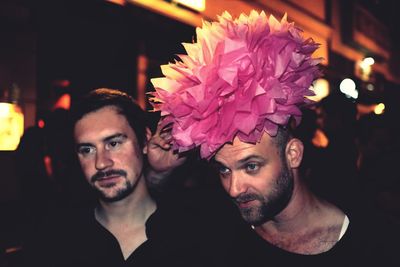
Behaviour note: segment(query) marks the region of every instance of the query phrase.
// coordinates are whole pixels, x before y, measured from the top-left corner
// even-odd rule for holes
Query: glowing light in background
[[[315,96],[309,96],[308,98],[317,102],[328,96],[330,92],[329,83],[326,79],[320,78],[315,81],[310,89],[315,92]]]
[[[383,114],[385,109],[385,105],[382,103],[380,103],[376,105],[374,109],[374,113],[378,115],[379,115]]]
[[[146,89],[147,83],[146,85],[147,79],[148,59],[146,55],[142,54],[140,54],[137,59],[137,101],[141,108],[145,110],[146,108]]]
[[[60,108],[62,108],[68,110],[70,109],[71,100],[71,96],[68,94],[62,94],[64,95],[60,96],[56,103],[54,104],[53,109]]]
[[[369,91],[374,91],[375,87],[373,84],[369,83],[368,85],[367,83],[366,89]]]
[[[363,59],[362,64],[366,66],[372,66],[375,62],[375,60],[371,57],[367,57]]]
[[[70,86],[71,84],[71,82],[69,80],[65,79],[59,79],[52,81],[52,85],[57,87],[66,88]]]
[[[8,103],[0,103],[0,150],[5,151],[11,151],[16,150],[20,141],[21,136],[23,135],[24,127],[24,116],[20,107],[14,104]]]
[[[367,81],[369,80],[370,75],[372,71],[372,66],[375,62],[375,60],[371,57],[367,57],[360,61],[358,63],[361,71],[360,75],[362,80]]]
[[[44,128],[45,127],[45,123],[43,119],[40,119],[37,124],[38,124],[39,129],[40,128]]]
[[[205,10],[205,0],[172,0],[173,3],[177,3],[188,7],[197,11],[201,12]]]
[[[53,175],[52,160],[50,156],[46,155],[47,156],[44,156],[43,160],[45,167],[46,172],[49,177],[52,177]]]
[[[329,144],[329,140],[328,138],[322,130],[318,129],[317,129],[314,134],[312,141],[313,145],[320,148],[326,148]]]
[[[382,115],[385,111],[385,104],[383,103],[368,105],[367,105],[359,103],[357,105],[357,109],[359,116],[361,116],[372,113],[372,112],[376,114],[377,115]]]
[[[115,4],[122,5],[122,6],[126,4],[126,0],[105,0],[107,1]]]
[[[357,91],[355,82],[351,79],[350,78],[346,78],[339,84],[340,91],[348,97],[350,97],[354,99],[357,99],[358,97],[358,91]]]

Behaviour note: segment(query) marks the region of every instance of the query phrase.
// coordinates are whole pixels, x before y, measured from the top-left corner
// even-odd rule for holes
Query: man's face
[[[89,183],[99,194],[104,201],[111,202],[120,200],[131,194],[142,177],[143,163],[142,154],[147,150],[145,146],[142,153],[135,134],[124,116],[118,113],[115,107],[108,106],[85,115],[75,124],[74,131],[75,142],[77,146],[77,152],[81,167],[86,178]]]
[[[285,208],[291,197],[293,189],[293,177],[286,161],[283,162],[279,154],[277,146],[268,134],[264,134],[260,142],[256,144],[251,144],[242,142],[237,138],[234,139],[233,143],[224,145],[218,152],[215,157],[223,187],[234,201],[238,207],[244,220],[253,225],[260,225],[272,218]]]

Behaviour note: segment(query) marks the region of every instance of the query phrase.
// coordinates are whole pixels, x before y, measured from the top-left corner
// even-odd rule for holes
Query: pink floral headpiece
[[[288,23],[286,14],[279,23],[271,14],[268,18],[264,12],[259,13],[253,10],[249,16],[242,14],[235,20],[227,11],[218,17],[218,22],[203,22],[202,28],[196,28],[197,43],[183,43],[188,55],[179,55],[180,61],[160,66],[165,77],[151,79],[156,90],[150,99],[155,110],[160,111],[163,118],[162,125],[172,124],[173,148],[181,152],[200,147],[200,157],[210,159],[221,146],[237,137],[243,142],[256,143],[261,139],[264,131],[275,137],[279,125],[286,125],[291,117],[295,118],[296,124],[300,123],[301,115],[300,107],[313,102],[304,97],[314,94],[309,88],[320,72],[317,66],[321,59],[314,59],[310,56],[319,46],[311,39],[304,39],[301,35],[301,30],[295,27],[293,23]]]

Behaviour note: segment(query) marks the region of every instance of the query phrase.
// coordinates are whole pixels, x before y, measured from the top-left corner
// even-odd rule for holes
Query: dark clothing
[[[43,267],[52,266],[62,267],[66,266],[73,267],[83,266],[88,267],[95,267],[107,266],[111,267],[130,266],[217,266],[211,262],[215,258],[211,255],[213,243],[210,236],[204,235],[205,231],[195,231],[200,224],[207,229],[209,228],[195,211],[191,211],[184,208],[168,207],[159,204],[156,212],[150,216],[146,223],[146,232],[148,240],[141,245],[125,260],[116,238],[94,218],[94,208],[74,210],[46,221],[35,233],[35,237],[25,246],[26,266],[39,266]]]
[[[388,222],[380,219],[367,217],[349,216],[350,223],[345,234],[339,242],[332,248],[328,251],[317,255],[304,255],[288,252],[273,245],[263,239],[253,230],[248,226],[238,237],[236,244],[242,244],[238,247],[235,247],[231,253],[232,257],[229,266],[253,266],[251,267],[266,266],[272,267],[281,266],[305,266],[309,267],[332,266],[352,266],[400,266],[400,258],[398,255],[398,247],[399,233],[397,224],[388,224]]]

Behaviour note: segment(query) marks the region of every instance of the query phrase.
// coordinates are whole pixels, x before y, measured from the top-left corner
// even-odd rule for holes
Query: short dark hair
[[[146,113],[136,102],[130,95],[120,90],[104,88],[100,88],[91,91],[80,99],[71,109],[71,125],[73,130],[76,123],[87,114],[109,106],[115,107],[118,113],[124,116],[135,133],[140,147],[144,147],[146,140],[146,128],[148,127]]]
[[[280,155],[281,159],[285,160],[285,156],[286,146],[289,141],[293,136],[290,129],[287,127],[279,126],[278,129],[276,136],[273,138],[272,139],[274,144],[277,146],[279,154]]]

